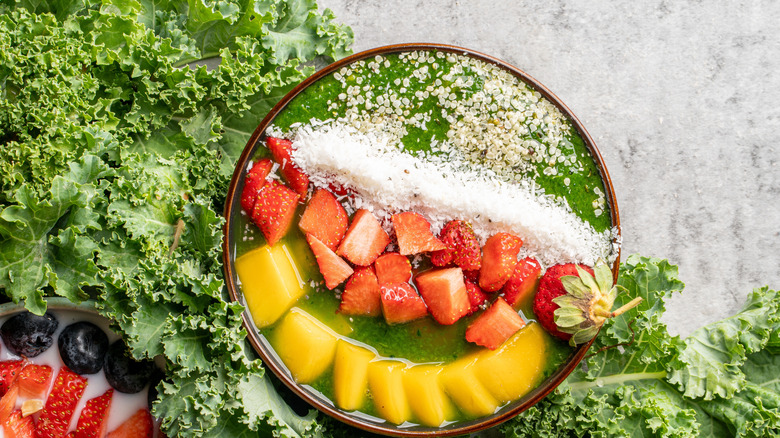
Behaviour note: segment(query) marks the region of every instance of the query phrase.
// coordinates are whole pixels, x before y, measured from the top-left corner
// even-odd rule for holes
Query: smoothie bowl
[[[496,59],[462,48],[428,44],[389,46],[350,56],[316,73],[284,97],[258,126],[237,164],[226,202],[224,263],[230,296],[247,307],[244,317],[250,341],[268,367],[295,393],[326,414],[362,429],[389,435],[453,435],[473,432],[495,425],[530,407],[557,386],[579,363],[601,325],[575,314],[576,301],[560,301],[555,291],[581,277],[580,291],[601,289],[609,299],[619,263],[619,217],[611,183],[596,146],[580,123],[556,97],[528,75]],[[577,328],[560,326],[568,317]]]

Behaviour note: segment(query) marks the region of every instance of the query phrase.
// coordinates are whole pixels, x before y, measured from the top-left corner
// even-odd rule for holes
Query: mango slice
[[[477,378],[474,372],[475,366],[481,356],[477,354],[464,357],[445,366],[440,376],[441,383],[445,391],[465,415],[472,418],[489,415],[495,412],[500,404]]]
[[[406,396],[412,412],[416,421],[425,426],[436,427],[441,426],[446,420],[452,420],[456,418],[456,409],[443,390],[439,380],[440,373],[444,370],[440,365],[418,365],[407,369],[403,380]]]
[[[341,339],[337,345],[335,354],[334,371],[334,396],[336,405],[342,409],[351,411],[359,409],[364,405],[368,390],[368,372],[369,362],[375,358],[376,354],[372,351]]]
[[[379,361],[371,362],[368,367],[368,381],[369,389],[373,398],[375,406],[381,417],[392,423],[401,424],[410,419],[411,415],[410,407],[408,403],[403,384],[403,379],[407,366],[404,362],[383,360]]]
[[[267,245],[253,250],[236,259],[235,267],[246,303],[255,324],[259,328],[264,328],[276,322],[304,293],[303,283],[297,271],[295,263],[287,246],[281,242],[272,247]]]
[[[296,307],[290,310],[270,336],[270,341],[277,354],[289,370],[294,380],[302,385],[313,382],[329,368],[334,359],[338,337],[331,329],[306,312]]]
[[[528,392],[540,383],[545,363],[549,354],[549,347],[545,340],[543,330],[538,323],[531,323],[516,333],[499,348],[493,351],[486,351],[480,355],[474,366],[474,374],[485,387],[498,401],[503,403],[515,400]]]

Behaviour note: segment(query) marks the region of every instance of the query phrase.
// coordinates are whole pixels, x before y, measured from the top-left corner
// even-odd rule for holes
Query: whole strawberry
[[[617,295],[617,287],[613,285],[612,273],[606,263],[601,262],[596,265],[595,270],[585,265],[565,264],[549,267],[540,280],[533,308],[537,320],[549,333],[563,340],[568,340],[571,346],[587,342],[595,336],[607,318],[615,317],[639,304],[642,299],[638,297],[615,311],[611,310]]]

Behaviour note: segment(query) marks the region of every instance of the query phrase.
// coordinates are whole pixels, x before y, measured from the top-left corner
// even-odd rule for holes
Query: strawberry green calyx
[[[568,343],[572,346],[584,343],[594,338],[605,321],[609,318],[615,317],[636,306],[643,300],[639,296],[614,311],[611,310],[617,295],[619,286],[613,285],[613,274],[605,262],[599,261],[594,269],[595,277],[577,265],[578,276],[569,275],[559,278],[567,293],[551,300],[560,307],[554,311],[554,321],[560,331],[572,335]]]

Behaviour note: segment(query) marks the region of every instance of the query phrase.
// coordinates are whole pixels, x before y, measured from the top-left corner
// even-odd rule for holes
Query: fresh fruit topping
[[[415,290],[411,284],[405,282],[403,283],[391,283],[380,285],[381,293],[382,308],[385,319],[388,324],[398,324],[407,322],[421,318],[427,315],[428,311],[424,301]]]
[[[500,289],[512,275],[515,266],[517,262],[517,256],[523,243],[519,237],[506,233],[501,232],[491,236],[486,242],[483,248],[483,260],[479,278],[479,285],[485,292],[494,292]]]
[[[339,307],[339,312],[348,315],[355,315],[378,316],[381,312],[381,296],[380,287],[373,269],[370,265],[366,267],[357,267],[352,275],[347,282],[341,297],[341,303]]]
[[[306,196],[309,182],[308,176],[297,167],[292,160],[292,142],[286,139],[272,138],[267,138],[267,142],[268,148],[271,152],[275,160],[280,164],[282,176],[287,180],[291,188],[301,196]]]
[[[384,250],[390,242],[390,238],[370,211],[363,209],[359,209],[355,214],[345,236],[342,241],[338,249],[337,253],[356,265],[363,266],[367,266],[374,262],[376,259]]]
[[[517,262],[510,278],[503,286],[502,291],[504,298],[513,308],[517,309],[521,304],[536,288],[541,272],[541,266],[539,262],[529,256]]]
[[[550,333],[569,342],[571,346],[587,342],[595,337],[606,319],[617,316],[634,307],[642,301],[642,297],[637,297],[615,311],[610,311],[617,295],[617,286],[613,286],[613,275],[606,263],[600,261],[593,270],[587,266],[571,264],[556,265],[548,268],[540,280],[538,289],[534,301],[534,312],[541,325]]]
[[[477,311],[481,309],[484,304],[488,301],[489,297],[482,290],[478,285],[478,284],[469,279],[464,277],[464,281],[470,305],[470,309],[468,315],[472,314]]]
[[[474,270],[468,271],[469,270],[465,270],[463,271],[464,275],[464,279],[465,278],[473,282],[478,284],[479,275],[479,271],[478,270]]]
[[[58,340],[59,352],[64,364],[73,371],[79,374],[95,374],[102,368],[105,355],[108,348],[108,338],[104,331],[94,324],[86,321],[80,321],[67,326],[60,334]]]
[[[272,246],[278,242],[287,232],[292,222],[299,198],[298,194],[277,180],[273,180],[265,184],[259,191],[252,214],[252,220],[260,229],[269,245]]]
[[[58,326],[58,322],[54,316],[50,313],[40,316],[34,314],[29,312],[25,312],[16,315],[8,319],[0,328],[0,336],[11,353],[29,358],[35,357],[47,350],[53,343],[53,336]]]
[[[422,216],[413,212],[403,212],[392,216],[392,220],[401,255],[411,255],[420,253],[446,249],[446,246],[438,239],[433,234],[430,229],[430,223]]]
[[[105,357],[104,370],[107,381],[113,388],[122,393],[134,394],[139,392],[144,389],[149,382],[155,369],[154,363],[148,360],[138,361],[133,358],[123,340],[120,339],[111,344]]]
[[[313,235],[307,234],[306,239],[317,261],[321,273],[325,281],[327,289],[333,289],[351,276],[354,271],[350,265],[324,244]]]
[[[39,399],[28,399],[23,402],[21,408],[22,415],[25,417],[32,415],[38,412],[43,409],[44,405],[43,400]]]
[[[264,185],[266,183],[266,179],[274,163],[269,159],[262,159],[262,160],[255,162],[252,167],[247,173],[242,192],[240,201],[242,209],[249,214],[253,213],[253,208],[259,191]]]
[[[25,363],[25,360],[12,360],[0,362],[0,395],[4,395],[12,387]]]
[[[10,414],[9,418],[3,425],[4,436],[7,438],[33,438],[36,436],[36,432],[33,417],[30,416],[24,417],[20,410],[16,410]]]
[[[18,385],[13,385],[0,399],[0,424],[3,424],[8,419],[15,407],[16,402],[19,394]]]
[[[472,228],[468,223],[458,220],[454,220],[447,223],[439,234],[439,239],[445,244],[446,249],[435,251],[431,254],[431,262],[436,266],[446,266],[452,263],[460,267],[465,271],[477,271],[481,268],[482,260],[479,243]]]
[[[398,253],[392,252],[384,254],[377,258],[374,264],[378,281],[380,284],[391,283],[408,282],[412,276],[412,269],[411,264],[406,257]]]
[[[312,196],[298,224],[299,228],[306,234],[312,234],[330,249],[335,251],[345,234],[348,226],[348,217],[344,208],[330,192],[324,189],[317,189]]]
[[[526,325],[522,318],[503,298],[499,297],[492,305],[475,319],[467,329],[465,334],[466,340],[493,350],[497,348],[518,331]]]
[[[75,434],[75,438],[104,438],[108,423],[108,415],[112,401],[114,390],[109,388],[103,395],[94,398],[87,401],[79,417]]]
[[[36,426],[38,438],[58,438],[63,436],[68,429],[70,421],[87,385],[87,380],[64,366],[58,372],[45,406],[41,412]]]
[[[469,313],[471,308],[461,268],[453,267],[454,268],[434,269],[430,270],[416,276],[414,280],[422,297],[434,319],[441,324],[450,325]]]
[[[28,398],[43,398],[46,392],[49,388],[53,372],[51,367],[47,365],[29,364],[21,370],[18,377],[17,384],[21,395]]]
[[[106,438],[152,438],[153,434],[153,423],[152,418],[148,410],[144,409],[140,409],[116,429],[108,434]]]

